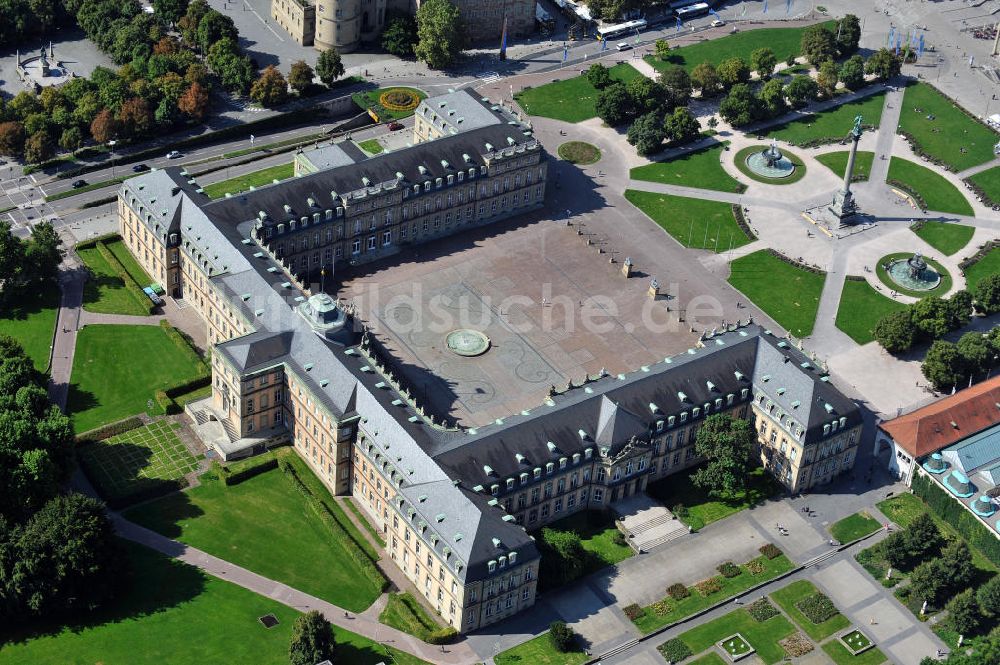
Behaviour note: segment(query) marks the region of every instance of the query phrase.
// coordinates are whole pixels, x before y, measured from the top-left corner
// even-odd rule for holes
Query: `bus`
[[[701,16],[707,14],[710,8],[708,4],[703,2],[699,2],[676,10],[676,16],[683,20]]]
[[[603,26],[597,29],[598,40],[605,40],[628,34],[637,33],[647,27],[647,21],[644,19],[636,19],[619,24]]]

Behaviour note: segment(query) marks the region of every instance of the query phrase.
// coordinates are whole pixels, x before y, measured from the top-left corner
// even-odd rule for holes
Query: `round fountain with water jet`
[[[792,175],[796,168],[795,164],[778,149],[776,144],[773,140],[771,145],[760,151],[753,151],[746,158],[745,162],[748,169],[759,176],[764,178],[779,179],[786,178]]]

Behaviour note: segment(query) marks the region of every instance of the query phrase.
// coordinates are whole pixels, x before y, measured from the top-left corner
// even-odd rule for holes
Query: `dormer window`
[[[506,488],[509,490],[513,490],[515,485],[515,482],[513,478],[510,478],[506,480]]]
[[[546,473],[547,475],[551,475],[554,471],[554,463],[550,462],[546,464]]]

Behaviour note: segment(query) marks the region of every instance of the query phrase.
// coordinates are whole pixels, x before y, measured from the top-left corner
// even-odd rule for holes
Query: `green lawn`
[[[409,593],[394,593],[389,595],[388,603],[379,616],[380,622],[426,641],[431,633],[441,628],[441,624],[425,610],[418,600]]]
[[[974,227],[958,224],[928,221],[921,223],[919,228],[915,229],[914,233],[936,249],[946,255],[953,255],[967,245],[974,233]]]
[[[382,535],[371,523],[366,516],[351,498],[345,498],[341,505],[346,505],[349,511],[354,514],[355,518],[381,547],[385,548],[385,541]]]
[[[177,432],[182,426],[165,420],[159,420],[148,425],[110,438],[83,446],[78,449],[78,457],[89,478],[105,500],[120,500],[139,493],[152,493],[162,486],[166,489],[176,488],[176,483],[198,468],[198,461],[187,449],[178,437]]]
[[[615,526],[611,517],[596,511],[587,510],[579,512],[550,524],[548,528],[559,531],[571,531],[577,533],[580,537],[583,548],[595,556],[595,570],[608,565],[613,565],[633,556],[634,552],[627,544],[615,544],[615,534],[621,533]]]
[[[970,117],[961,109],[955,106],[955,102],[927,83],[916,83],[905,90],[900,116],[899,131],[909,133],[922,151],[946,164],[955,171],[960,171],[994,159],[993,148],[1000,138],[1000,134]],[[933,121],[927,118],[933,116]]]
[[[590,657],[584,651],[575,651],[563,653],[558,651],[552,646],[548,632],[547,632],[497,655],[494,659],[495,665],[578,665],[587,661]]]
[[[920,196],[928,210],[970,216],[974,214],[972,207],[958,188],[941,175],[926,167],[898,157],[891,157],[887,180],[903,184],[907,190]],[[890,186],[896,184],[889,181]]]
[[[807,170],[805,165],[799,157],[787,150],[781,150],[782,154],[796,167],[791,174],[782,178],[769,178],[754,173],[745,162],[752,154],[761,152],[770,146],[760,144],[746,147],[740,150],[734,158],[734,165],[747,177],[758,182],[775,185],[785,185],[794,183],[805,177]]]
[[[646,492],[672,510],[680,504],[687,508],[687,514],[679,516],[684,523],[698,530],[711,523],[755,505],[781,492],[783,488],[761,467],[757,467],[751,472],[748,492],[737,492],[730,495],[716,496],[709,495],[708,490],[694,485],[690,477],[694,470],[684,474],[676,474],[650,484]]]
[[[127,273],[142,287],[148,286],[154,282],[150,277],[134,258],[128,248],[120,238],[105,241],[106,246],[122,265]]]
[[[875,127],[879,125],[884,104],[884,93],[879,93],[860,100],[855,100],[827,110],[821,111],[762,132],[766,136],[797,145],[821,143],[832,143],[845,139],[853,126],[855,117],[861,114],[865,125]]]
[[[766,250],[761,250],[735,260],[731,264],[730,284],[740,291],[788,331],[797,337],[807,337],[812,332],[825,279],[825,274],[818,274],[792,265],[776,257]]]
[[[848,151],[836,151],[825,153],[815,156],[816,160],[834,172],[839,178],[843,178],[846,169],[849,153]],[[867,181],[870,175],[872,165],[874,158],[874,153],[869,151],[858,151],[856,157],[854,171],[854,181]]]
[[[867,650],[856,656],[852,655],[842,643],[838,640],[831,640],[822,645],[822,648],[831,659],[838,665],[878,665],[886,661],[885,655],[876,647]]]
[[[203,187],[204,193],[210,198],[214,199],[223,197],[226,193],[235,194],[248,190],[252,187],[256,188],[271,184],[275,180],[284,180],[294,176],[294,163],[282,164],[255,171],[223,181],[210,184]]]
[[[531,115],[547,117],[572,123],[577,123],[596,116],[595,105],[598,93],[583,74],[575,77],[546,84],[536,88],[523,89],[514,96],[525,112]],[[609,68],[612,78],[625,82],[643,76],[627,62]]]
[[[358,143],[357,145],[363,150],[369,154],[374,155],[382,153],[384,149],[377,139],[373,138]]]
[[[141,316],[150,314],[148,306],[143,306],[135,294],[131,293],[125,283],[100,252],[96,246],[77,250],[77,254],[89,269],[91,273],[85,284],[83,298],[84,309],[97,313],[123,314]]]
[[[361,109],[366,110],[373,106],[380,105],[379,99],[383,93],[392,90],[402,90],[412,93],[421,100],[425,99],[427,96],[424,92],[416,88],[399,86],[394,86],[389,88],[381,88],[353,94],[352,99]],[[385,109],[385,113],[380,117],[380,121],[393,120],[397,120],[411,116],[416,108],[416,104],[412,109],[397,111],[390,109]]]
[[[674,185],[703,188],[726,192],[740,193],[747,189],[745,185],[728,174],[721,166],[721,158],[729,142],[725,142],[689,152],[668,160],[633,168],[630,174],[631,179]]]
[[[726,665],[726,663],[718,653],[712,651],[688,663],[688,665]]]
[[[363,611],[379,596],[380,590],[360,569],[343,544],[308,506],[307,502],[280,470],[271,470],[228,488],[219,480],[204,475],[200,486],[134,507],[126,512],[127,518],[163,534],[194,546],[265,576],[324,599],[352,611]]]
[[[870,286],[867,281],[849,279],[845,281],[837,313],[836,327],[845,333],[860,345],[873,341],[873,330],[879,320],[884,316],[894,311],[905,309],[906,305],[883,295]]]
[[[595,163],[600,160],[602,155],[600,149],[596,146],[586,142],[580,141],[567,141],[558,146],[557,151],[558,156],[562,159],[573,164],[582,165],[590,165]]]
[[[740,594],[752,587],[776,577],[792,569],[795,565],[783,554],[773,559],[761,556],[754,559],[755,565],[761,566],[761,572],[753,574],[747,567],[750,562],[741,565],[742,573],[736,577],[728,578],[718,576],[721,589],[704,597],[695,587],[689,587],[690,595],[680,600],[674,600],[668,596],[663,599],[664,605],[655,604],[642,608],[644,612],[633,621],[641,633],[645,634],[701,611],[719,602]],[[694,649],[695,654],[700,650]]]
[[[653,56],[648,56],[644,59],[656,69],[662,70],[674,64],[682,65],[689,71],[702,62],[710,62],[715,65],[728,58],[739,57],[749,62],[750,55],[754,50],[764,47],[770,48],[774,53],[778,62],[783,62],[790,56],[798,56],[801,51],[801,36],[804,28],[766,28],[743,31],[723,37],[673,49],[667,62]],[[835,27],[834,21],[828,21],[824,25]]]
[[[696,627],[680,635],[680,639],[695,653],[711,648],[715,643],[736,633],[740,633],[743,637],[756,651],[757,656],[767,665],[771,665],[784,659],[786,655],[784,650],[777,642],[795,632],[795,627],[782,615],[777,615],[763,622],[756,622],[745,609],[740,609]]]
[[[986,277],[993,274],[1000,273],[1000,248],[994,248],[984,255],[983,258],[964,270],[964,274],[966,281],[966,289],[972,291],[976,288],[979,282]]]
[[[662,193],[648,192],[630,189],[625,191],[625,198],[656,223],[682,246],[698,249],[706,249],[719,253],[747,244],[752,241],[737,224],[731,204],[722,202],[683,197]]]
[[[78,334],[67,406],[77,432],[84,432],[104,424],[146,411],[148,401],[153,399],[155,391],[179,385],[204,375],[207,371],[203,362],[193,351],[174,342],[160,326],[135,325],[87,325]]]
[[[0,649],[0,665],[94,665],[158,665],[177,662],[204,663],[253,663],[257,665],[286,665],[293,621],[300,614],[296,610],[137,545],[125,542],[130,565],[125,572],[125,589],[117,601],[77,623],[19,634]],[[359,635],[334,627],[337,649],[336,662],[357,665],[373,665],[383,661],[406,665],[416,665],[423,662],[410,655],[378,644]],[[280,621],[277,626],[267,630],[257,619],[271,613]]]
[[[842,519],[829,526],[828,529],[833,538],[843,543],[848,543],[870,534],[881,528],[881,524],[865,512],[858,512]]]
[[[889,263],[898,259],[907,259],[913,256],[913,252],[897,252],[885,256],[879,259],[876,266],[876,274],[880,281],[887,287],[905,295],[919,298],[931,295],[943,296],[951,289],[953,281],[950,275],[942,265],[929,256],[922,256],[927,264],[941,275],[940,283],[932,289],[925,291],[915,291],[902,288],[889,276],[884,266]]]
[[[47,282],[39,291],[21,292],[0,298],[0,334],[9,335],[19,342],[38,371],[44,371],[48,366],[54,327],[55,327],[60,299],[60,290],[55,282]]]
[[[985,194],[992,203],[992,205],[1000,204],[1000,167],[999,165],[970,176],[967,180],[978,186]]]
[[[820,624],[814,624],[794,605],[802,600],[817,593],[816,587],[809,580],[799,580],[771,594],[771,599],[776,603],[814,640],[819,641],[847,628],[850,624],[849,620],[839,613]]]

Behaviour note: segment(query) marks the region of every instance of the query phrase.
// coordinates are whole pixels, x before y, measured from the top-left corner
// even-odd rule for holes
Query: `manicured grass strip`
[[[44,371],[48,367],[54,328],[56,323],[61,291],[53,280],[31,290],[8,294],[0,294],[0,334],[9,335],[19,342],[37,370]]]
[[[347,506],[349,511],[353,513],[356,519],[375,540],[380,546],[385,547],[385,541],[381,535],[362,512],[360,508],[350,499],[345,499],[342,504]]]
[[[966,290],[973,291],[981,280],[990,275],[1000,273],[1000,248],[994,248],[984,255],[982,259],[978,261],[964,270],[964,275],[966,279]]]
[[[878,665],[886,661],[886,656],[876,647],[867,650],[856,656],[852,655],[842,643],[838,640],[832,640],[822,645],[822,648],[833,661],[838,665]]]
[[[819,641],[847,628],[850,624],[849,620],[840,613],[819,624],[812,623],[795,605],[800,601],[817,593],[818,589],[808,580],[799,580],[771,594],[771,598],[814,640]]]
[[[381,88],[353,94],[352,99],[358,107],[364,110],[374,107],[378,108],[381,107],[380,100],[381,95],[390,90],[397,90],[410,92],[421,100],[427,97],[426,93],[416,88],[400,86],[393,86],[389,88]],[[382,108],[379,112],[380,116],[378,121],[383,122],[390,120],[397,120],[411,116],[419,103],[411,109],[398,111],[386,108]]]
[[[548,631],[530,640],[503,652],[494,657],[494,664],[499,665],[578,665],[587,661],[589,657],[584,651],[559,652],[552,646]]]
[[[860,100],[855,100],[830,109],[811,114],[783,125],[765,131],[767,136],[799,146],[838,142],[844,140],[853,126],[855,117],[862,114],[865,126],[878,127],[884,104],[884,93],[878,93]]]
[[[112,254],[122,265],[127,273],[138,283],[140,287],[146,287],[153,283],[153,280],[137,262],[128,249],[128,248],[120,238],[105,241],[106,246]]]
[[[130,174],[131,175],[118,177],[98,182],[88,184],[78,188],[72,188],[61,192],[46,196],[44,201],[50,202],[97,190],[116,185],[134,176]]]
[[[641,633],[646,634],[666,625],[682,619],[739,594],[754,586],[775,578],[792,569],[795,565],[783,554],[773,559],[762,556],[741,566],[742,574],[728,579],[719,575],[720,590],[704,597],[695,587],[689,587],[690,595],[680,600],[675,600],[667,596],[663,601],[667,610],[657,613],[657,604],[642,608],[643,612],[633,621]],[[753,575],[747,567],[750,562],[762,571]],[[702,649],[691,649],[696,653]],[[733,630],[722,637],[737,631]]]
[[[888,274],[884,266],[898,259],[908,259],[913,256],[913,252],[897,252],[880,258],[876,266],[876,274],[881,282],[890,289],[903,294],[918,298],[934,295],[943,296],[952,288],[952,278],[946,269],[938,262],[927,256],[922,256],[925,262],[942,276],[936,288],[924,291],[917,291],[905,289],[896,283]]]
[[[81,432],[146,411],[149,401],[154,399],[154,392],[179,385],[204,375],[207,369],[201,359],[188,347],[175,343],[161,326],[129,325],[88,325],[78,334],[67,407],[77,431]]]
[[[891,157],[887,180],[903,183],[908,191],[919,196],[928,210],[970,216],[974,214],[973,209],[959,189],[945,178],[927,167],[896,157]]]
[[[881,524],[865,512],[858,512],[842,519],[829,526],[828,529],[833,538],[843,543],[847,543],[868,535],[881,528]]]
[[[141,307],[134,294],[130,293],[125,282],[102,255],[98,247],[77,249],[78,255],[91,272],[84,286],[83,303],[85,310],[97,313],[122,314],[140,316],[149,315],[149,309]]]
[[[67,625],[35,626],[31,632],[20,632],[0,650],[0,665],[64,665],[68,663],[127,663],[131,665],[160,665],[180,660],[193,663],[253,663],[257,665],[286,665],[293,622],[299,613],[292,608],[124,540],[129,565],[124,569],[123,593],[108,606]],[[417,665],[423,661],[334,626],[337,663],[372,665],[383,661],[407,665]],[[273,613],[279,625],[266,630],[257,617]]]
[[[825,279],[825,274],[812,272],[792,265],[764,249],[732,261],[729,283],[744,294],[778,323],[796,337],[806,337],[812,332]]]
[[[690,473],[677,474],[651,484],[646,488],[648,493],[673,511],[679,504],[685,508],[678,516],[685,524],[696,530],[763,501],[781,491],[782,487],[761,467],[757,467],[750,473],[749,488],[747,492],[739,491],[718,496],[710,495],[707,489],[695,486],[691,480]]]
[[[980,188],[993,205],[1000,204],[1000,167],[999,165],[970,176],[967,180]]]
[[[571,163],[581,165],[589,165],[597,162],[601,157],[601,153],[600,149],[593,145],[582,141],[570,141],[560,145],[556,150],[560,158]]]
[[[795,627],[782,615],[775,616],[761,623],[756,622],[743,608],[708,622],[681,634],[680,639],[691,648],[692,652],[697,653],[710,648],[717,642],[736,633],[740,633],[747,642],[755,649],[757,654],[766,665],[771,665],[784,659],[786,655],[778,641],[795,632]]]
[[[377,139],[372,138],[358,143],[358,146],[367,153],[374,155],[381,153],[384,149]]]
[[[752,154],[761,152],[770,146],[760,144],[746,147],[739,151],[734,158],[735,166],[746,176],[758,182],[775,185],[785,185],[794,183],[802,179],[806,174],[806,166],[799,157],[786,150],[781,150],[782,153],[795,167],[791,174],[782,178],[769,178],[754,173],[745,162]]]
[[[715,652],[709,652],[704,655],[688,663],[688,665],[726,665],[726,662]]]
[[[869,285],[867,281],[862,280],[846,279],[842,293],[835,325],[859,344],[865,344],[873,341],[873,329],[882,317],[894,311],[905,309],[906,305],[881,294]]]
[[[679,243],[685,247],[709,250],[720,253],[752,242],[736,222],[730,203],[682,197],[668,194],[631,190],[625,190],[625,198],[653,220]]]
[[[938,222],[922,222],[918,228],[912,229],[919,237],[936,249],[946,255],[953,255],[968,244],[975,231],[974,227],[957,224]]]
[[[203,188],[206,195],[213,199],[222,197],[226,194],[236,194],[248,190],[252,187],[259,187],[271,184],[275,180],[284,180],[294,176],[294,164],[290,162],[266,168],[227,180],[207,185]]]
[[[262,145],[258,145],[251,147],[223,154],[221,159],[227,159],[239,157],[258,152],[300,144],[312,143],[318,140],[327,138],[327,134],[323,133],[318,133],[309,135],[293,138]],[[215,160],[203,160],[201,163]]]
[[[572,78],[552,82],[536,88],[524,89],[515,95],[516,100],[528,115],[542,116],[573,123],[581,122],[596,116],[595,108],[598,92],[582,74]],[[610,74],[613,79],[626,82],[643,75],[626,62],[610,68]]]
[[[721,165],[721,158],[728,144],[727,142],[692,151],[668,160],[633,168],[630,174],[631,179],[708,189],[726,192],[739,193],[745,191],[746,186],[728,174]]]
[[[815,156],[816,160],[834,172],[838,177],[843,178],[847,166],[849,151],[835,151],[833,152],[825,153]],[[870,151],[858,151],[856,156],[853,182],[867,181],[869,179],[872,165],[874,158],[874,153]]]
[[[682,65],[689,71],[702,62],[709,62],[715,65],[728,58],[739,57],[749,62],[750,55],[754,50],[764,47],[770,48],[774,52],[778,62],[783,62],[790,56],[798,56],[801,51],[801,36],[804,28],[766,28],[743,31],[727,36],[673,49],[667,62],[653,56],[648,56],[644,59],[656,69],[663,70],[674,64]],[[829,21],[823,24],[830,28],[835,28],[835,22]]]
[[[985,125],[970,117],[949,98],[928,83],[918,83],[908,87],[905,91],[900,114],[899,131],[911,135],[919,150],[942,162],[955,171],[961,171],[994,159],[993,149],[1000,135]]]
[[[437,620],[430,616],[427,612],[411,594],[409,592],[389,594],[388,603],[379,616],[380,622],[426,641],[431,633],[441,628]]]
[[[266,577],[279,581],[353,611],[363,611],[378,597],[380,590],[359,568],[341,543],[309,508],[306,500],[292,485],[280,470],[272,470],[228,487],[219,480],[203,476],[199,487],[132,508],[126,512],[128,519],[244,567]]]

